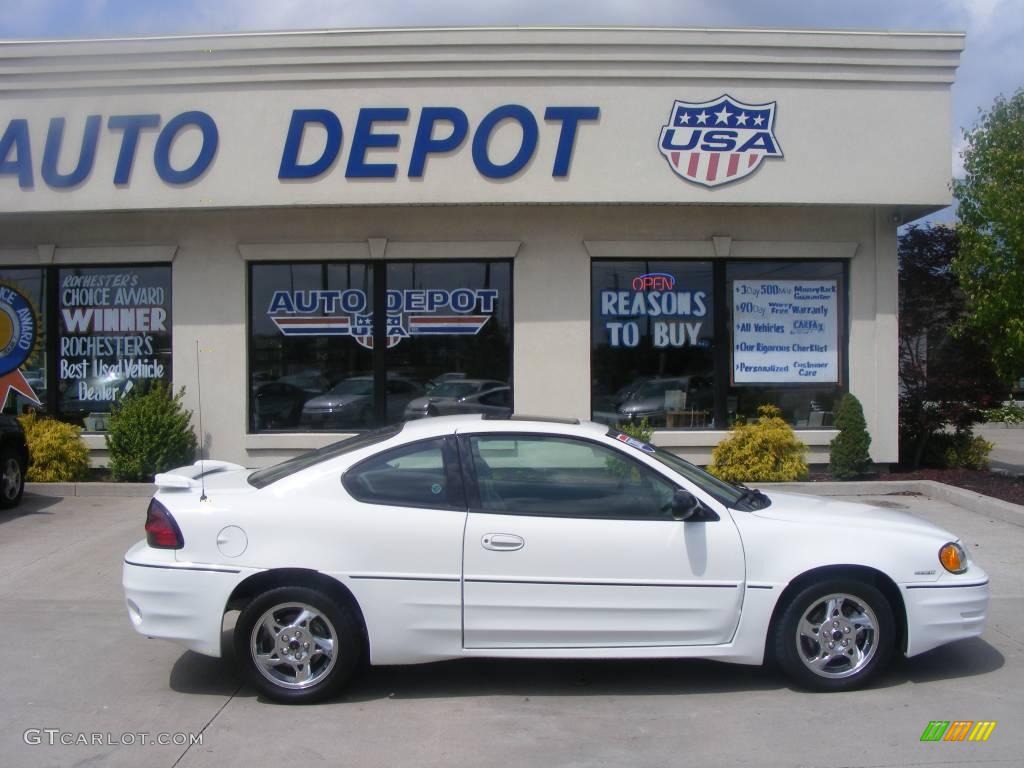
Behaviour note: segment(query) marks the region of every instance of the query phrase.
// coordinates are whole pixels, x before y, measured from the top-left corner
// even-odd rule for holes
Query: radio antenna
[[[200,501],[206,501],[207,497],[205,491],[205,472],[203,458],[205,435],[203,428],[201,393],[201,377],[200,354],[199,342],[196,338],[196,356],[197,388],[198,411],[200,435],[199,447],[200,455],[200,469],[201,491]]]

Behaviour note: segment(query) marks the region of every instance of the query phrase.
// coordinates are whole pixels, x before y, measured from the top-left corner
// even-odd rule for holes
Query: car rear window
[[[319,463],[387,440],[399,433],[404,425],[395,425],[366,432],[299,455],[272,466],[253,472],[248,478],[249,484],[259,489],[263,488],[288,476]]]

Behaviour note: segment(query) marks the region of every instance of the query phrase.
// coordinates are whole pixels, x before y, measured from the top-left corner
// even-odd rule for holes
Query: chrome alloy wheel
[[[275,685],[294,690],[307,689],[317,684],[329,675],[337,660],[338,637],[334,626],[320,610],[303,603],[282,603],[267,610],[254,625],[250,639],[250,652],[256,668],[263,676]]]
[[[14,502],[19,494],[22,483],[22,474],[21,465],[17,458],[10,456],[3,462],[2,471],[2,488],[0,491],[8,502]]]
[[[798,655],[808,669],[818,676],[834,679],[845,678],[856,674],[871,661],[879,645],[878,620],[874,612],[861,598],[846,593],[836,593],[824,596],[814,601],[804,613],[798,624],[795,639]]]

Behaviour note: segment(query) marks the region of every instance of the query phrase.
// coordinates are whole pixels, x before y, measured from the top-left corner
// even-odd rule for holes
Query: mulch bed
[[[1024,480],[1008,475],[979,470],[953,469],[940,470],[936,469],[923,469],[912,472],[895,472],[880,476],[882,480],[933,480],[962,488],[1024,506]]]
[[[912,472],[897,471],[886,473],[872,474],[861,479],[882,481],[891,480],[932,480],[962,488],[1020,505],[1024,505],[1024,476],[1014,477],[1007,474],[988,471],[957,469],[922,469]],[[834,480],[824,467],[811,468],[807,481],[812,482],[825,482]]]

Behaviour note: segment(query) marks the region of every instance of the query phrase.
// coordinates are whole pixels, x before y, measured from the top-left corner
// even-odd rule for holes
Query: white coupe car
[[[208,460],[158,476],[146,523],[146,536],[124,558],[123,583],[130,620],[142,635],[172,640],[203,654],[220,657],[224,614],[239,609],[233,637],[237,657],[250,683],[275,700],[318,701],[344,687],[362,657],[377,665],[408,664],[461,657],[552,658],[710,658],[756,666],[773,657],[801,687],[845,691],[865,683],[898,651],[909,656],[983,632],[989,595],[988,578],[950,533],[897,511],[800,495],[761,492],[724,483],[672,454],[595,423],[539,419],[487,419],[478,415],[428,419],[365,433],[259,471]]]

